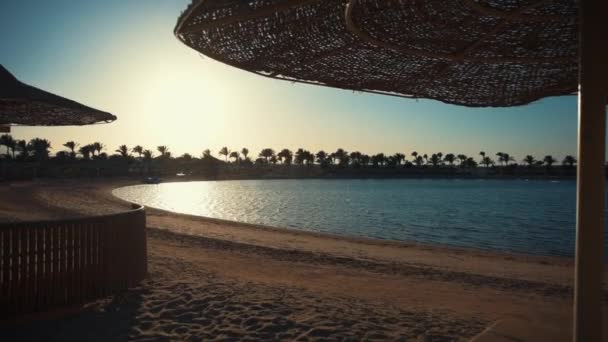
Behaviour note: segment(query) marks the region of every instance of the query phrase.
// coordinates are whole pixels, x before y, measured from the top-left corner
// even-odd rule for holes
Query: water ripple
[[[576,185],[574,181],[563,181],[556,183],[544,181],[486,180],[403,180],[262,180],[174,183],[154,185],[139,185],[116,189],[115,194],[124,199],[149,206],[188,214],[282,227],[393,240],[413,241],[548,255],[574,255]]]

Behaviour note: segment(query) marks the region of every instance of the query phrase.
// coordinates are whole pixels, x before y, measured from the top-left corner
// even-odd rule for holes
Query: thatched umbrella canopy
[[[571,94],[577,91],[577,7],[573,0],[549,1],[497,1],[479,2],[472,0],[446,1],[334,0],[249,1],[218,0],[214,1],[197,1],[182,14],[175,30],[177,37],[187,45],[208,56],[230,65],[273,78],[317,84],[339,88],[419,98],[428,98],[465,106],[505,106],[522,105],[546,96]]]
[[[174,33],[182,42],[205,55],[227,64],[267,77],[353,90],[416,98],[429,98],[449,103],[474,107],[523,105],[544,97],[579,93],[579,118],[577,210],[577,230],[574,333],[576,341],[601,341],[605,184],[606,106],[608,94],[608,1],[603,0],[249,0],[197,0],[179,18]]]
[[[29,125],[34,126],[85,125],[104,122],[110,122],[116,120],[116,116],[111,114],[88,107],[76,102],[30,86],[19,81],[6,69],[0,64],[0,125]]]

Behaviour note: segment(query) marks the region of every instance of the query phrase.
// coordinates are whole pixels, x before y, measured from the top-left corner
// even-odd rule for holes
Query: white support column
[[[605,200],[605,171],[606,121],[606,101],[608,97],[608,35],[608,0],[582,0],[578,2],[580,7],[579,45],[579,96],[578,153],[577,212],[574,314],[574,342],[602,342],[602,294],[605,220],[604,216]]]

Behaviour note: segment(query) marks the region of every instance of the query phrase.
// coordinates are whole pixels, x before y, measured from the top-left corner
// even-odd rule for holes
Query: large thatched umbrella
[[[110,122],[116,120],[116,116],[111,114],[88,107],[74,101],[58,96],[23,83],[18,80],[0,64],[0,127],[8,127],[8,125],[38,125],[47,126],[70,125],[85,125],[104,122]]]
[[[575,307],[575,338],[579,341],[599,341],[601,337],[601,317],[604,226],[604,199],[605,109],[608,92],[608,26],[604,23],[608,10],[608,0],[425,0],[200,0],[194,2],[179,18],[175,31],[176,36],[188,46],[216,60],[267,77],[339,88],[416,98],[428,98],[465,106],[509,106],[522,105],[547,96],[579,94],[579,141]]]

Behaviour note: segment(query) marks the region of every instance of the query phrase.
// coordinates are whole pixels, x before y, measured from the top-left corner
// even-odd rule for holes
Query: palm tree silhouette
[[[114,151],[118,153],[124,158],[128,158],[129,156],[129,150],[127,146],[123,144],[124,145],[120,145],[117,150]]]
[[[83,157],[85,160],[89,160],[93,151],[92,145],[88,144],[83,146],[82,145],[79,149],[79,152]]]
[[[143,153],[144,149],[141,145],[136,145],[136,146],[132,148],[132,152],[137,153],[139,158],[141,158]]]
[[[406,157],[404,154],[400,153],[395,153],[393,156],[394,160],[396,161],[397,165],[401,165],[405,161]]]
[[[562,162],[563,165],[567,165],[568,167],[572,168],[577,162],[576,158],[570,155],[566,155]]]
[[[455,161],[455,155],[451,153],[449,153],[445,155],[444,160],[446,162],[451,166],[453,166],[453,164]]]
[[[249,151],[246,147],[242,148],[241,153],[246,161],[248,158]]]
[[[441,159],[438,154],[432,154],[430,159],[430,163],[434,166],[432,167],[438,167],[441,162]]]
[[[316,153],[316,159],[319,164],[323,167],[326,167],[328,164],[328,156],[326,152],[322,150],[321,150]]]
[[[32,138],[28,144],[30,149],[34,152],[34,157],[39,160],[43,160],[48,158],[49,154],[49,150],[51,147],[51,143],[46,139],[36,138]]]
[[[69,141],[65,143],[62,145],[70,150],[70,155],[71,159],[75,159],[76,155],[75,149],[79,145],[73,141]]]
[[[481,162],[481,164],[487,166],[485,167],[489,167],[494,164],[494,162],[490,157],[486,156],[484,156]]]
[[[306,149],[305,158],[306,162],[308,166],[313,166],[315,161],[315,155],[309,151],[307,150]]]
[[[234,151],[229,154],[230,159],[231,158],[232,158],[236,159],[233,161],[236,163],[239,159],[239,152],[235,151]]]
[[[531,155],[527,155],[523,160],[523,162],[527,164],[530,169],[534,164],[536,162],[535,158]]]
[[[339,160],[338,161],[338,165],[343,167],[344,166],[348,165],[349,159],[349,154],[344,149],[340,148],[338,148],[333,154],[335,159]]]
[[[20,151],[20,156],[19,154],[20,159],[24,160],[28,158],[29,156],[29,150],[27,142],[24,140],[16,140],[16,149]]]
[[[264,158],[267,164],[274,155],[275,157],[275,153],[273,149],[269,148],[263,148],[259,154],[259,157]]]
[[[142,154],[145,161],[150,161],[153,157],[154,155],[152,151],[148,149],[145,149]]]
[[[157,151],[161,154],[160,157],[162,158],[166,158],[170,157],[170,154],[169,149],[167,146],[163,145],[159,146],[157,146]]]
[[[284,164],[289,165],[292,163],[293,157],[293,152],[286,148],[283,148],[277,155],[277,156],[281,161]]]
[[[92,145],[93,151],[97,153],[98,157],[100,155],[102,150],[103,150],[105,146],[102,143],[98,142],[94,142]]]
[[[462,154],[458,154],[457,157],[459,161],[461,167],[465,167],[467,163],[467,162],[469,159],[466,155]],[[469,165],[470,163],[470,162],[468,163]]]
[[[222,147],[218,154],[221,155],[225,156],[225,160],[227,161],[230,154],[230,150],[226,147]]]
[[[543,158],[543,162],[547,167],[549,170],[556,161],[551,155],[547,155]]]
[[[5,135],[0,136],[0,145],[2,145],[6,146],[6,155],[10,157],[9,151],[12,151],[12,156],[14,159],[15,155],[15,148],[17,143],[12,136],[8,134],[3,134]]]

